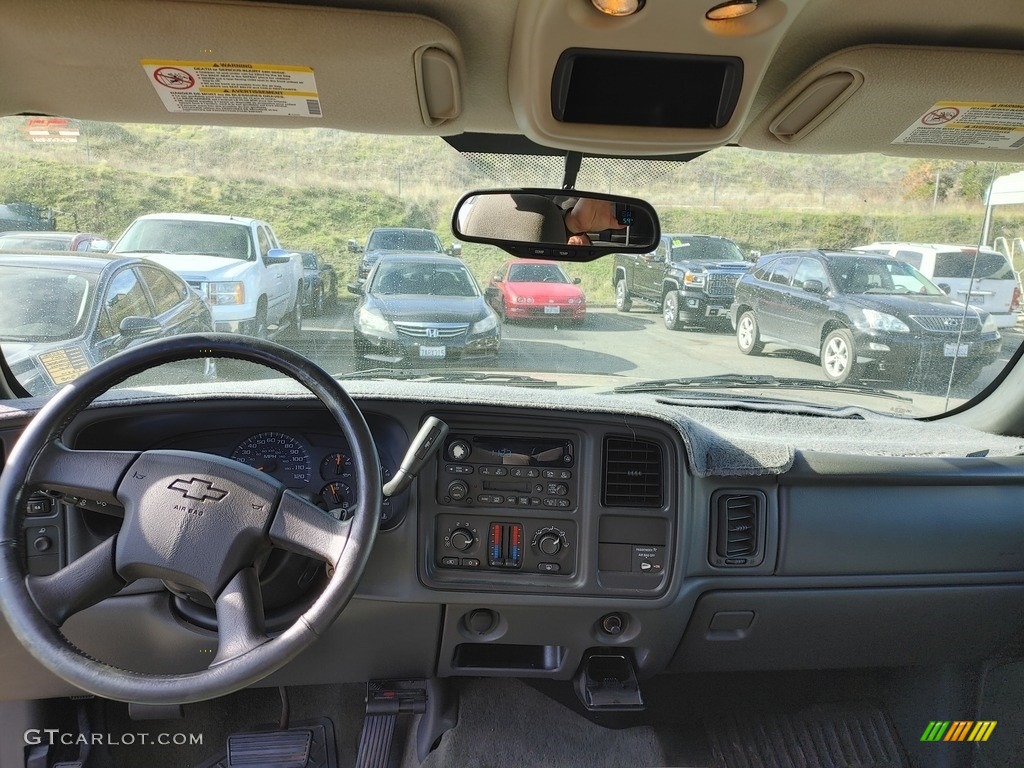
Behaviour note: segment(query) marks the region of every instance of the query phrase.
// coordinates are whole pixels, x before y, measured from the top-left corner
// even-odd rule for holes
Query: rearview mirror
[[[363,248],[357,241],[353,239],[349,239],[347,242],[347,252],[357,254],[363,252]]]
[[[452,217],[452,231],[459,240],[496,245],[514,256],[569,261],[589,261],[609,253],[646,253],[657,247],[660,236],[660,226],[656,212],[651,205],[640,199],[571,190],[532,189],[474,191],[462,197],[456,205]]]
[[[446,252],[449,256],[456,257],[461,257],[462,253],[462,245],[454,242],[449,244],[448,249],[447,247]]]
[[[272,248],[268,250],[264,260],[267,265],[277,265],[289,263],[294,255],[298,255],[279,248]]]

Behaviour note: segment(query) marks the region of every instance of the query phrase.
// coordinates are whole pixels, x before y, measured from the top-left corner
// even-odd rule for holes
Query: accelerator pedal
[[[391,763],[394,740],[400,715],[423,714],[426,710],[427,694],[425,681],[419,680],[404,681],[372,681],[367,684],[366,715],[357,753],[356,768],[388,768]]]

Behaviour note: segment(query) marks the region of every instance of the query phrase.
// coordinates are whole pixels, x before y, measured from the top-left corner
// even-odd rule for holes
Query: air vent
[[[654,442],[622,437],[605,437],[603,499],[603,505],[611,507],[659,507],[663,504],[662,450],[660,445]]]
[[[712,565],[729,567],[758,565],[762,562],[764,549],[764,521],[765,499],[760,492],[720,492],[715,493],[712,498],[711,521],[711,542],[710,561]]]

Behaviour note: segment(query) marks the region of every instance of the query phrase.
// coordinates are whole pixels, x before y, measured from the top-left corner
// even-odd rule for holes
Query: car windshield
[[[473,297],[479,293],[473,278],[467,269],[460,265],[441,265],[430,262],[409,262],[397,260],[383,262],[376,271],[371,281],[370,292],[386,295],[416,295]]]
[[[56,342],[68,340],[81,335],[87,316],[88,306],[96,278],[90,274],[78,274],[56,269],[42,269],[29,266],[0,265],[0,341],[17,342]]]
[[[743,255],[736,243],[726,239],[713,237],[671,236],[671,257],[673,261],[686,260],[739,261],[743,260]]]
[[[31,250],[64,251],[68,250],[73,236],[17,235],[5,235],[0,237],[0,251],[8,252],[12,251]]]
[[[134,222],[114,246],[112,253],[160,253],[208,255],[247,260],[254,258],[255,250],[249,234],[249,228],[242,224],[196,221],[184,217],[178,220],[146,219]]]
[[[552,264],[548,265],[540,264],[512,264],[509,270],[507,281],[514,283],[566,283],[571,282],[558,265]]]
[[[837,257],[830,260],[832,273],[841,293],[856,294],[912,294],[928,296],[940,296],[945,295],[940,289],[909,264],[893,259],[884,259],[853,257]]]
[[[416,376],[422,371],[522,378],[565,389],[586,387],[607,393],[672,378],[708,378],[686,389],[687,400],[732,397],[751,403],[866,409],[907,417],[937,416],[968,402],[995,381],[1019,348],[1017,270],[1024,266],[1020,251],[994,252],[1024,235],[1024,206],[1002,208],[992,217],[985,248],[975,261],[988,179],[1018,170],[1013,163],[945,165],[937,198],[934,172],[925,160],[872,155],[807,156],[722,147],[685,161],[584,157],[575,187],[647,200],[658,214],[662,236],[656,251],[553,264],[521,262],[493,245],[457,241],[450,227],[456,203],[471,190],[562,187],[565,157],[503,153],[498,139],[483,153],[462,153],[438,136],[370,136],[331,129],[119,124],[75,120],[78,143],[34,143],[24,140],[25,117],[6,117],[0,127],[9,161],[0,205],[38,225],[110,234],[117,254],[132,254],[179,274],[180,290],[141,278],[136,294],[154,319],[190,290],[209,308],[209,330],[267,337],[307,355],[330,373],[350,379]],[[2,282],[4,339],[72,338],[82,318],[86,289],[81,279],[7,271]],[[942,284],[942,279],[926,277],[894,255],[857,254],[852,248],[902,243],[958,243],[951,272],[1007,278],[1006,290]],[[855,361],[839,375],[825,364],[824,342],[837,322],[848,328]],[[244,365],[220,365],[209,385],[268,376]],[[96,361],[129,344],[115,335],[83,341]],[[521,282],[574,284],[557,290],[523,290]],[[55,388],[38,377],[26,385],[32,394],[47,395]],[[779,263],[778,275],[759,281],[756,264]],[[263,259],[278,243],[289,257]],[[475,297],[480,301],[443,301],[433,297]],[[746,290],[756,303],[738,302]]]
[[[385,230],[373,232],[368,241],[366,251],[401,251],[442,252],[437,237],[433,233],[427,232],[399,230]]]

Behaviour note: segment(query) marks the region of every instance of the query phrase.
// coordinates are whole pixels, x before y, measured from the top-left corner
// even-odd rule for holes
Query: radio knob
[[[562,549],[562,542],[559,535],[552,532],[542,534],[537,543],[537,547],[543,554],[551,556],[555,555]]]
[[[465,499],[469,493],[469,488],[467,484],[461,480],[451,481],[447,488],[448,495],[452,500],[459,501]]]
[[[468,459],[471,452],[471,448],[468,442],[462,439],[455,439],[448,446],[448,455],[451,460],[461,462]]]
[[[463,528],[456,528],[450,535],[451,546],[460,552],[464,552],[470,549],[474,543],[475,538],[470,530]]]

